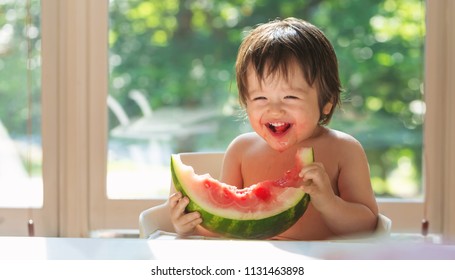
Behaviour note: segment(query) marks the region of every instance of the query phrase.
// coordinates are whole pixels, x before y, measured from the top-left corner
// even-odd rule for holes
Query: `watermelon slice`
[[[266,239],[278,235],[292,226],[304,213],[311,198],[299,187],[301,182],[298,174],[303,166],[313,162],[313,148],[303,148],[298,151],[294,168],[286,172],[282,178],[272,181],[264,181],[243,189],[220,182],[213,178],[209,174],[197,175],[192,167],[183,164],[179,156],[175,154],[171,156],[171,171],[175,188],[191,200],[185,211],[189,212],[198,211],[203,219],[202,226],[208,230],[225,237],[247,239]]]

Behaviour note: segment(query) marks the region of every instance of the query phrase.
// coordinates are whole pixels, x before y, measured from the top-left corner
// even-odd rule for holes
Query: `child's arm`
[[[221,182],[240,188],[244,188],[244,182],[241,169],[242,167],[242,158],[249,149],[256,136],[252,136],[255,134],[247,133],[238,136],[231,142],[226,150],[223,161],[222,169],[220,179]]]
[[[343,144],[343,151],[340,157],[339,174],[337,185],[339,191],[339,195],[335,194],[331,185],[329,177],[322,163],[316,162],[303,168],[300,174],[304,183],[304,191],[310,194],[312,203],[315,209],[320,212],[328,227],[337,235],[344,235],[363,232],[370,232],[375,229],[377,221],[378,208],[371,185],[368,164],[364,151],[358,142],[352,141]]]
[[[241,174],[240,165],[237,161],[236,157],[233,154],[232,150],[227,150],[224,157],[223,164],[220,177],[220,181],[227,184],[234,186],[238,188],[243,188],[243,180]]]

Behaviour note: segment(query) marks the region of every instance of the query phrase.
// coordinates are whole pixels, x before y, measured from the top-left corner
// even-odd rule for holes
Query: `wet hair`
[[[336,106],[340,104],[341,86],[339,78],[337,57],[331,43],[320,29],[306,21],[295,18],[288,18],[284,19],[278,19],[256,26],[244,39],[239,48],[236,63],[236,77],[240,104],[246,109],[248,96],[247,71],[252,68],[260,80],[264,79],[266,75],[280,74],[287,79],[289,65],[295,60],[301,68],[305,79],[310,86],[315,86],[317,90],[320,115],[319,124],[324,125],[329,123]],[[328,103],[332,103],[330,114],[323,114],[322,109]]]

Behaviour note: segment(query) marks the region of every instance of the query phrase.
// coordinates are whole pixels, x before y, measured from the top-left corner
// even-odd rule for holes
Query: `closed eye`
[[[285,95],[284,99],[299,99],[299,97],[290,95],[286,96]]]
[[[252,101],[262,100],[266,100],[266,97],[262,96],[258,96],[253,98],[252,97]]]

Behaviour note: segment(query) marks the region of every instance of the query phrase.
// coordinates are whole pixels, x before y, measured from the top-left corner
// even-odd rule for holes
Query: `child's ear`
[[[324,106],[322,112],[324,115],[328,115],[331,111],[333,106],[332,102],[327,102]]]

